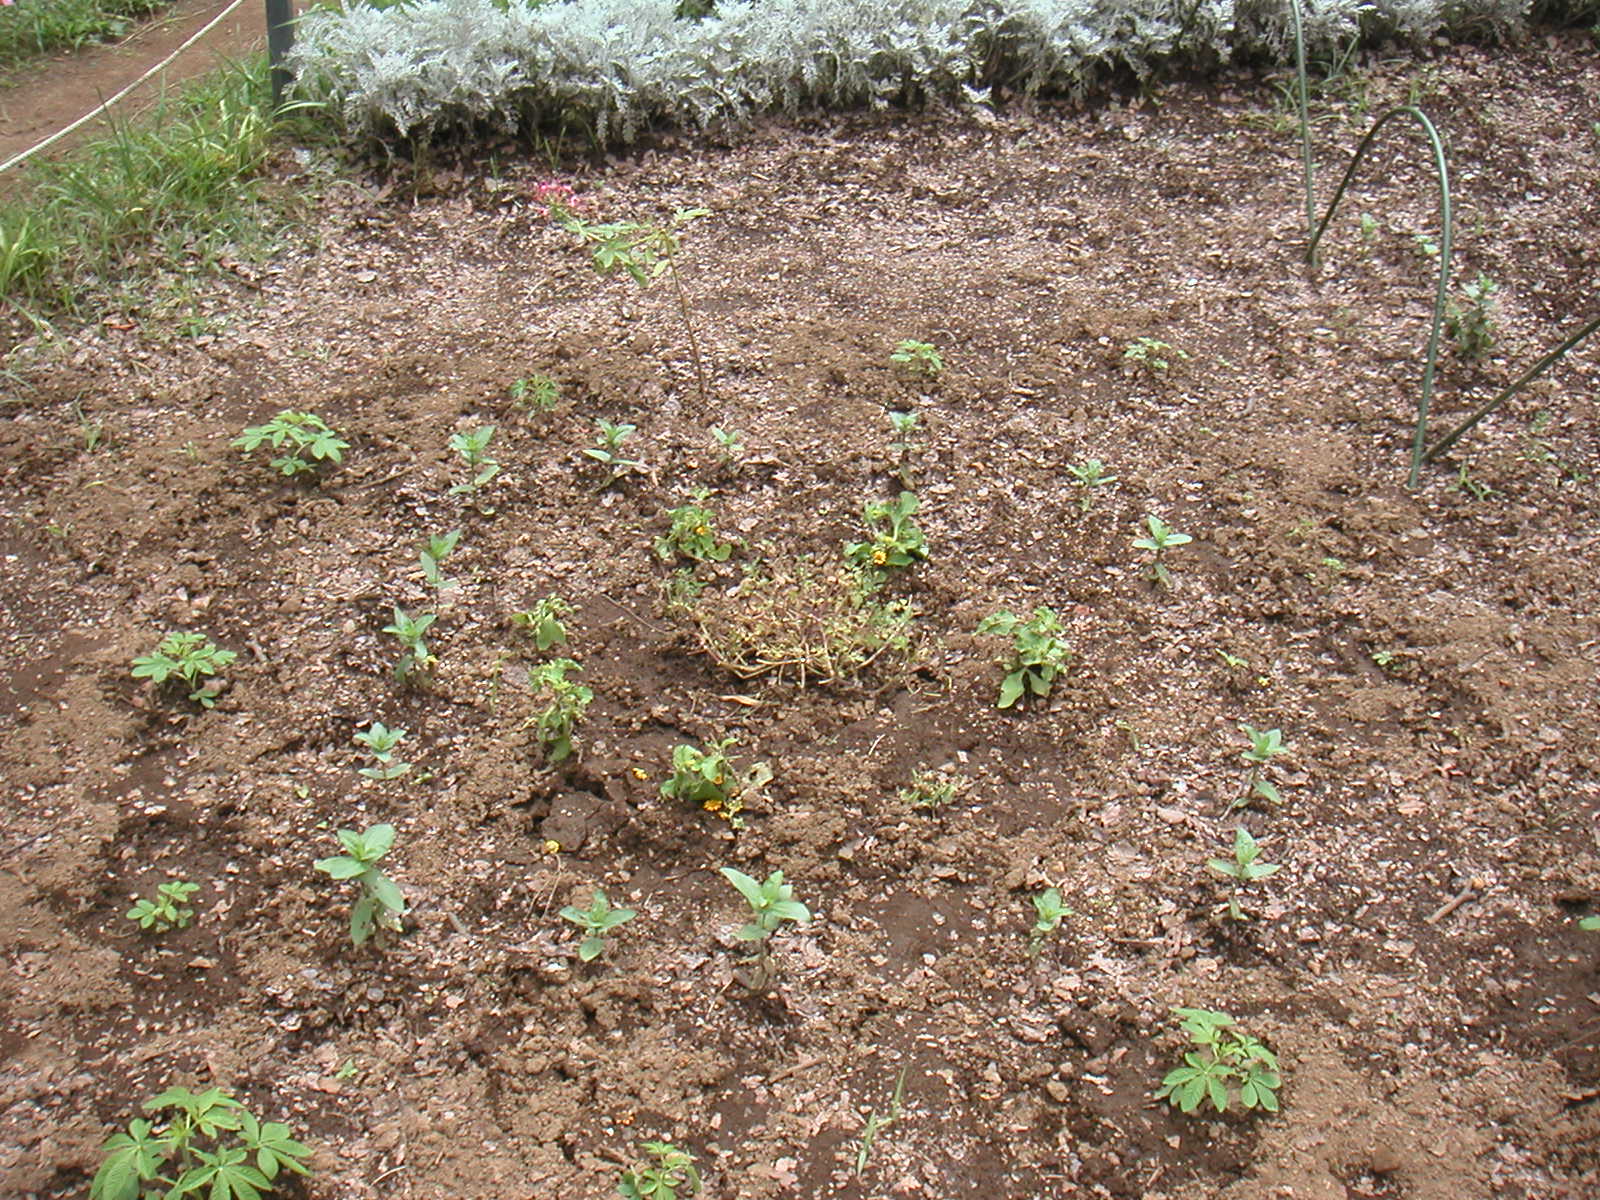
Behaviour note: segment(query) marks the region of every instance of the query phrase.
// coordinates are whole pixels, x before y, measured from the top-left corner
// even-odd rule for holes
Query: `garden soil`
[[[761,127],[725,141],[670,139],[560,176],[604,219],[705,206],[677,261],[711,386],[700,396],[672,288],[601,277],[534,197],[550,168],[518,158],[326,186],[301,251],[226,275],[180,323],[165,295],[19,363],[2,422],[1,544],[0,1194],[82,1196],[106,1136],[169,1084],[223,1087],[315,1148],[306,1198],[604,1197],[652,1138],[692,1151],[716,1197],[1567,1198],[1600,1195],[1600,936],[1577,925],[1600,902],[1600,409],[1595,351],[1582,349],[1404,486],[1435,260],[1437,190],[1419,139],[1393,125],[1333,219],[1319,268],[1307,268],[1297,145],[1270,81],[1239,75],[1094,105],[954,115],[887,113]],[[1457,211],[1456,279],[1499,282],[1495,343],[1481,362],[1443,353],[1434,424],[1439,431],[1594,310],[1600,59],[1577,35],[1360,63],[1317,101],[1321,193],[1377,111],[1415,97],[1447,132]],[[880,594],[915,609],[912,639],[831,680],[731,671],[717,633],[815,631],[864,508],[911,483],[929,553]],[[1154,1094],[1184,1050],[1173,1007],[1225,1010],[1282,1060],[1281,1112],[1181,1115]],[[575,605],[566,648],[595,694],[570,763],[548,766],[535,731],[537,650],[509,616],[551,593]],[[405,933],[353,950],[346,932],[352,889],[315,871],[340,828],[397,826],[386,868],[407,895]],[[774,773],[740,828],[660,793],[674,746],[723,738]],[[997,710],[1007,641],[974,630],[992,612],[1058,612],[1072,658],[1046,700]],[[815,918],[775,936],[773,986],[751,992],[725,867],[783,873]],[[130,677],[130,663],[171,630],[199,630],[238,654],[210,711]],[[352,444],[313,481],[287,481],[230,440],[283,408],[316,411]],[[698,569],[700,600],[652,550],[672,509],[702,487],[733,558]],[[559,910],[599,888],[639,913],[589,965]],[[188,929],[143,935],[124,913],[169,878],[199,883]],[[397,682],[394,607],[435,613],[432,679]],[[1239,922],[1215,870],[1242,824],[1280,871],[1242,891]],[[406,777],[378,784],[352,735],[374,720],[405,728]],[[636,424],[633,470],[612,484],[590,456],[597,418]],[[490,423],[501,474],[473,495],[448,438]],[[1251,800],[1242,726],[1281,730],[1287,750],[1264,769],[1280,798]],[[1152,513],[1194,540],[1166,552],[1167,588],[1135,545]],[[1072,914],[1030,955],[1031,897],[1054,885]],[[423,539],[460,528],[439,595],[417,569]],[[933,812],[899,796],[921,769],[967,785]],[[508,385],[541,371],[561,386],[553,413],[518,408]],[[888,361],[904,338],[937,346],[946,370],[920,379]],[[1067,469],[1093,457],[1117,480],[1087,493]],[[892,450],[889,411],[917,414],[909,451]],[[1141,337],[1168,344],[1165,371],[1126,356]],[[275,171],[294,190],[318,160],[302,152]],[[723,462],[710,428],[741,430],[743,451]]]

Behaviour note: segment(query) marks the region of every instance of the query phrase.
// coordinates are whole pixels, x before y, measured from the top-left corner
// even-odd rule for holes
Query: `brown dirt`
[[[152,306],[36,364],[4,423],[0,703],[5,771],[0,1192],[79,1195],[108,1129],[166,1083],[222,1083],[320,1148],[311,1197],[602,1197],[646,1137],[692,1148],[716,1197],[1578,1197],[1596,1194],[1598,943],[1574,922],[1597,898],[1600,433],[1594,352],[1579,353],[1408,492],[1401,484],[1426,303],[1413,234],[1431,229],[1433,188],[1402,141],[1357,187],[1315,275],[1302,268],[1295,146],[1271,125],[1270,89],[1241,78],[1140,103],[969,119],[891,115],[765,129],[732,145],[664,144],[578,181],[608,215],[708,205],[682,260],[717,394],[699,402],[670,295],[601,281],[527,200],[538,169],[512,164],[405,203],[374,188],[334,188],[313,232],[322,246],[208,298],[210,333],[180,339]],[[1502,343],[1481,369],[1446,361],[1440,406],[1451,412],[1534,356],[1593,301],[1600,144],[1591,131],[1600,67],[1585,40],[1369,66],[1318,132],[1326,165],[1366,122],[1349,105],[1403,99],[1413,81],[1453,140],[1463,278],[1485,271],[1503,284]],[[866,500],[894,494],[887,408],[920,414],[913,470],[932,556],[893,587],[919,610],[917,655],[831,689],[736,679],[692,651],[649,543],[694,485],[711,486],[720,524],[775,561],[836,554]],[[1171,1005],[1224,1007],[1281,1054],[1286,1079],[1280,1116],[1189,1120],[1151,1098],[1177,1052]],[[596,694],[575,766],[546,770],[528,730],[530,649],[506,615],[551,590],[577,603],[571,650]],[[413,905],[403,939],[353,954],[343,936],[349,894],[311,869],[339,826],[398,825],[392,871]],[[1230,842],[1244,724],[1281,728],[1293,753],[1271,769],[1284,802],[1243,817],[1281,872],[1253,891],[1248,926],[1219,919],[1223,891],[1202,864]],[[777,777],[741,833],[656,794],[672,745],[731,733]],[[1064,614],[1075,660],[1047,706],[997,712],[999,641],[972,633],[987,612],[1045,603]],[[779,940],[777,991],[751,999],[733,978],[737,900],[715,869],[783,870],[818,918]],[[390,677],[389,606],[433,603],[414,566],[421,538],[459,525],[458,594],[439,609],[433,686],[407,690]],[[315,409],[354,443],[319,486],[289,486],[227,446],[242,426],[289,406]],[[212,713],[131,680],[129,660],[170,629],[201,629],[241,654]],[[599,884],[640,911],[603,964],[581,966],[556,910]],[[605,492],[582,455],[597,417],[635,421],[649,473]],[[452,495],[451,431],[498,423],[491,516]],[[166,938],[138,937],[122,911],[168,876],[201,882],[196,925]],[[406,727],[417,778],[369,784],[350,735],[373,718]],[[1131,543],[1149,511],[1194,535],[1158,591]],[[914,768],[945,764],[972,781],[955,805],[931,817],[896,798]],[[1076,913],[1036,960],[1024,955],[1031,894],[1054,883]],[[950,368],[931,386],[896,377],[886,355],[905,336],[936,342]],[[552,416],[518,414],[505,389],[530,369],[555,374],[566,399]],[[1146,335],[1190,352],[1164,377],[1130,371],[1122,348]],[[905,1111],[853,1174],[866,1112],[883,1110],[905,1066]],[[1094,455],[1120,477],[1084,514],[1064,466]],[[743,429],[749,461],[720,471],[707,427]]]

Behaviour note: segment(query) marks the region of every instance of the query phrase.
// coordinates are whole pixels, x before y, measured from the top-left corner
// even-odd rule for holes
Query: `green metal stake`
[[[284,92],[291,81],[289,71],[284,65],[286,57],[293,44],[293,22],[295,18],[291,0],[265,0],[265,5],[273,105],[274,109],[281,106]]]

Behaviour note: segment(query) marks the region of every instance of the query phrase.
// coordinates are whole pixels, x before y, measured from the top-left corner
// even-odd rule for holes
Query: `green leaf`
[[[1254,784],[1252,790],[1253,795],[1258,796],[1273,804],[1281,804],[1281,795],[1274,784],[1266,780],[1257,780]]]
[[[1226,1086],[1220,1079],[1213,1076],[1206,1081],[1207,1087],[1207,1093],[1215,1110],[1219,1112],[1226,1112],[1228,1099]]]
[[[771,905],[769,910],[777,919],[799,922],[808,922],[811,918],[811,914],[808,908],[801,902],[790,900],[780,900]]]
[[[339,856],[317,860],[314,864],[315,869],[325,873],[336,880],[344,880],[354,878],[362,874],[367,869],[363,864],[352,858],[344,856]]]
[[[1013,706],[1024,693],[1025,689],[1025,672],[1018,670],[1006,676],[1002,683],[997,704],[998,708],[1004,709]]]
[[[405,904],[403,894],[397,885],[389,878],[380,872],[373,871],[366,881],[366,885],[371,895],[388,911],[398,916],[405,912]]]
[[[605,945],[604,939],[598,936],[593,936],[582,942],[579,948],[579,956],[581,961],[586,962],[592,961],[604,951]]]
[[[762,906],[764,898],[761,885],[751,877],[731,867],[723,867],[720,872],[743,896],[752,907],[758,909]]]
[[[363,895],[353,906],[350,919],[350,936],[353,944],[358,947],[363,945],[370,939],[375,928],[375,919],[376,901],[369,895]]]

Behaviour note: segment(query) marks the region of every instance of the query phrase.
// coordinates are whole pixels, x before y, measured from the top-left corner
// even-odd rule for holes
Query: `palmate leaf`
[[[287,1125],[276,1122],[261,1123],[245,1109],[241,1114],[240,1137],[247,1151],[255,1154],[257,1168],[268,1181],[275,1180],[282,1169],[304,1176],[309,1176],[310,1171],[300,1160],[310,1156],[310,1149],[294,1140]]]
[[[152,1123],[141,1119],[131,1121],[127,1132],[115,1133],[106,1143],[104,1149],[107,1155],[91,1182],[90,1200],[138,1200],[141,1184],[155,1178],[164,1160],[165,1139],[151,1137]]]

